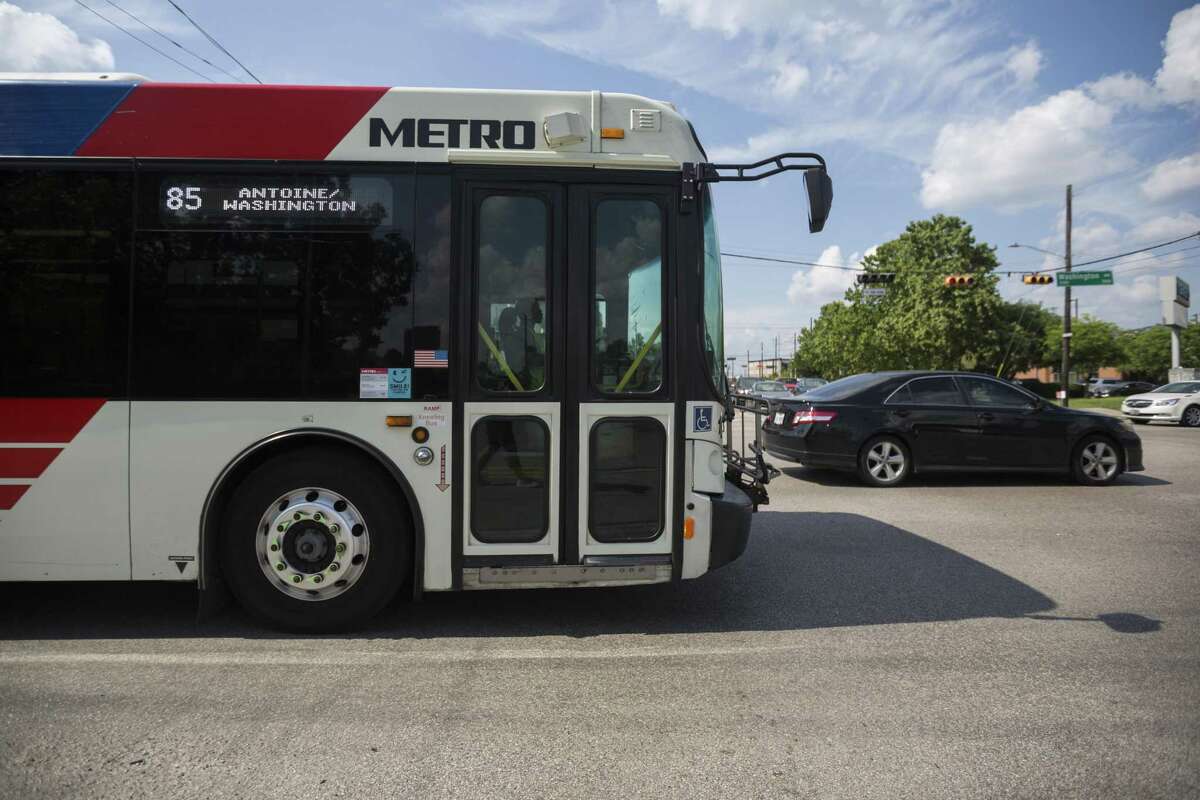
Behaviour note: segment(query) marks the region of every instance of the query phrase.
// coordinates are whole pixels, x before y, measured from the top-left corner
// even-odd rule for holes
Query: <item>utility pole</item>
[[[777,334],[774,341],[775,347],[774,361],[773,368],[773,372],[778,369],[779,357],[779,337]],[[774,377],[778,377],[777,373]]]
[[[1063,407],[1069,407],[1069,385],[1071,325],[1071,289],[1069,282],[1064,288],[1063,332],[1062,341],[1062,356],[1061,385],[1063,393]],[[1065,244],[1064,270],[1068,275],[1071,271],[1072,257],[1071,249],[1072,231],[1072,186],[1068,183],[1066,190]]]

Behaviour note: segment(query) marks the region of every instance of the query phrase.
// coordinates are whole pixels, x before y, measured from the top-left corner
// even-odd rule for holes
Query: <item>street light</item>
[[[1065,260],[1063,255],[1038,247],[1020,243],[1016,243],[1014,242],[1007,247],[1012,248],[1023,248],[1032,250],[1053,256],[1061,260]]]

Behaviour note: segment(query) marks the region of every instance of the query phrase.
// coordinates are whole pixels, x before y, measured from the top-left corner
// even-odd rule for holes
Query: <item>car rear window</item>
[[[846,399],[864,390],[882,383],[894,377],[893,375],[884,375],[873,373],[864,373],[843,378],[823,385],[806,392],[803,399],[821,401],[837,401]]]

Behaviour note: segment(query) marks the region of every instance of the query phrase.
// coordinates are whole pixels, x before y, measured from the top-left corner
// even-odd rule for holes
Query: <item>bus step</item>
[[[650,563],[637,563],[590,565],[582,565],[490,567],[463,570],[463,589],[500,588],[529,588],[571,586],[607,586],[664,582],[671,580],[671,564],[658,562]]]

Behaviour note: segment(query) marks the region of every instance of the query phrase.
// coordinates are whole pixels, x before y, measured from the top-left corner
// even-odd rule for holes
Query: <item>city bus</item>
[[[747,545],[752,511],[767,500],[762,456],[731,453],[725,438],[733,414],[724,377],[720,260],[712,184],[800,170],[808,193],[810,230],[821,230],[833,195],[824,159],[792,152],[745,166],[710,164],[692,127],[671,104],[619,93],[170,84],[129,75],[4,75],[0,88],[0,577],[9,581],[188,581],[205,597],[230,595],[266,625],[306,632],[360,626],[396,597],[451,590],[641,585],[696,578],[737,558]]]

